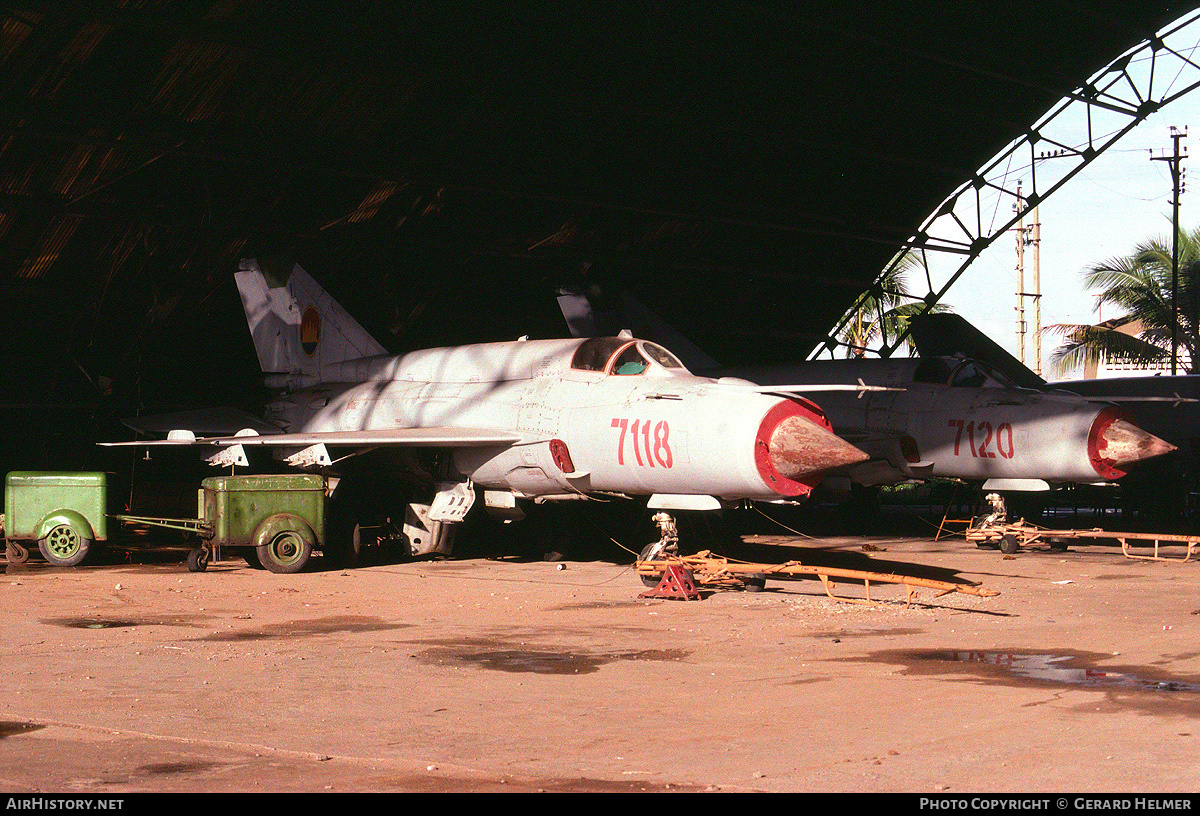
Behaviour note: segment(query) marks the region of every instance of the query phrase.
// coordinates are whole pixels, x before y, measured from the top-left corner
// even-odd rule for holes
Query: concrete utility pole
[[[1033,334],[1034,348],[1031,369],[1040,376],[1041,370],[1040,309],[1040,221],[1038,215],[1038,208],[1034,207],[1031,214],[1033,223],[1030,227],[1025,227],[1025,216],[1026,202],[1021,193],[1021,186],[1018,182],[1016,207],[1019,217],[1016,228],[1017,270],[1017,313],[1018,355],[1021,362],[1026,365],[1025,338],[1027,327],[1025,316],[1025,301],[1027,297],[1033,299],[1034,322]],[[1024,277],[1025,269],[1024,252],[1026,244],[1033,247],[1033,285],[1031,293],[1025,291]]]
[[[1172,319],[1171,375],[1177,374],[1179,322],[1177,297],[1178,289],[1178,246],[1180,197],[1183,191],[1181,165],[1182,159],[1186,157],[1186,152],[1181,154],[1180,142],[1187,134],[1186,126],[1182,132],[1172,125],[1170,131],[1174,145],[1173,156],[1150,157],[1152,161],[1164,161],[1168,163],[1173,180],[1172,255],[1172,288],[1171,295]]]
[[[1033,363],[1033,372],[1041,377],[1042,349],[1041,345],[1040,270],[1040,225],[1039,210],[1036,205],[1032,211],[1032,224],[1030,228],[1030,243],[1033,249],[1033,286],[1030,295],[1033,299],[1034,320],[1033,335],[1034,344]]]

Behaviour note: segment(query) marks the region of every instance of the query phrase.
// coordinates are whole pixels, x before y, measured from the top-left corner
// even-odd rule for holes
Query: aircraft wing
[[[1086,395],[1082,398],[1089,402],[1110,402],[1114,403],[1127,402],[1167,402],[1177,406],[1182,403],[1200,402],[1197,398],[1185,398],[1175,394],[1171,396],[1139,396],[1117,395],[1106,396],[1096,395]]]
[[[361,447],[407,446],[412,447],[473,447],[507,445],[530,441],[526,436],[515,432],[491,429],[444,427],[426,427],[340,431],[260,434],[250,431],[231,436],[197,437],[189,432],[174,431],[166,439],[125,442],[101,442],[105,446],[164,446],[199,445],[220,446],[247,445],[285,447],[306,447],[315,445]]]
[[[793,395],[801,395],[812,392],[855,391],[860,397],[863,393],[870,392],[904,391],[907,389],[894,387],[866,385],[860,377],[857,384],[819,384],[773,385],[758,385],[750,383],[726,383],[730,386],[758,393]]]

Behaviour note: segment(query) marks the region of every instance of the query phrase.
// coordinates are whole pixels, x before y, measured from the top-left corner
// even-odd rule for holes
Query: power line
[[[1182,159],[1186,157],[1186,148],[1181,155],[1181,140],[1187,136],[1186,126],[1182,132],[1173,126],[1170,129],[1173,142],[1173,154],[1168,156],[1151,157],[1151,161],[1165,161],[1169,166],[1173,182],[1172,219],[1173,230],[1172,241],[1172,289],[1171,293],[1172,321],[1171,372],[1174,376],[1177,372],[1179,323],[1177,296],[1178,290],[1178,246],[1180,197],[1184,190],[1183,175],[1181,165]]]

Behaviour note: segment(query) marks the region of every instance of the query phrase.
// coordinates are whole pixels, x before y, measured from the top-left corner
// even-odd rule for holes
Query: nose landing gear
[[[639,555],[638,562],[640,577],[644,585],[651,588],[650,592],[642,593],[640,597],[650,598],[700,599],[692,571],[677,563],[649,567],[651,571],[641,572],[642,565],[649,562],[673,560],[678,558],[678,530],[675,520],[667,513],[660,511],[653,516],[653,520],[660,532],[660,540],[645,547]]]

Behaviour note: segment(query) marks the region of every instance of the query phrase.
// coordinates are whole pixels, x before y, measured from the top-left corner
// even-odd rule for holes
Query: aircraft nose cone
[[[797,480],[804,476],[867,460],[868,455],[811,420],[801,416],[788,416],[778,423],[769,436],[768,447],[770,460],[777,472],[788,479]]]
[[[1089,454],[1098,473],[1105,478],[1119,478],[1126,473],[1122,468],[1137,462],[1166,454],[1177,448],[1173,445],[1140,428],[1115,409],[1109,408],[1101,412],[1093,423],[1089,441]]]

